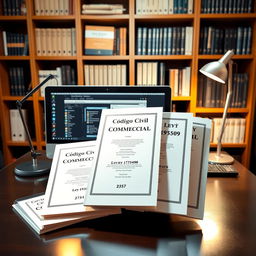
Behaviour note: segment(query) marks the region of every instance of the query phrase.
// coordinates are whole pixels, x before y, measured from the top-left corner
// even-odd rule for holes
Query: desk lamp
[[[51,162],[46,160],[42,160],[38,161],[37,157],[41,155],[41,153],[36,152],[32,143],[32,140],[24,117],[21,108],[22,108],[22,104],[26,101],[26,99],[32,95],[42,86],[49,80],[55,78],[52,74],[51,74],[47,76],[45,80],[44,80],[27,94],[24,98],[19,101],[18,99],[16,102],[16,106],[19,112],[20,117],[26,133],[29,143],[32,160],[33,161],[24,162],[17,165],[14,171],[16,175],[23,176],[37,176],[45,174],[49,172],[51,167]]]
[[[222,118],[221,127],[218,135],[217,144],[217,152],[210,152],[209,157],[209,163],[218,164],[232,164],[234,160],[232,156],[229,155],[225,152],[221,152],[221,143],[225,127],[226,118],[231,99],[232,91],[232,77],[233,73],[232,66],[233,62],[231,59],[234,54],[233,50],[228,50],[220,60],[208,63],[200,69],[200,72],[212,79],[223,84],[225,84],[228,77],[228,83],[227,87],[228,87],[225,104],[224,110]],[[228,66],[228,71],[227,68],[227,64]]]

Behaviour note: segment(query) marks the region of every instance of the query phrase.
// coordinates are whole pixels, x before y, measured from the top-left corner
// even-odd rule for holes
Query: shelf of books
[[[0,0],[2,7],[0,13],[0,86],[0,118],[5,121],[1,123],[4,157],[7,164],[27,151],[27,143],[13,140],[11,133],[12,125],[11,111],[15,108],[15,101],[23,96],[51,73],[57,77],[51,82],[60,85],[79,85],[83,86],[100,84],[132,86],[143,85],[158,86],[167,85],[172,87],[172,110],[179,112],[192,112],[196,116],[210,117],[213,121],[211,147],[214,151],[216,144],[216,133],[218,129],[218,118],[221,118],[225,99],[226,87],[212,81],[201,75],[198,71],[205,63],[220,59],[229,48],[234,50],[233,96],[228,115],[229,123],[227,129],[229,135],[223,145],[225,150],[232,154],[247,167],[249,167],[252,138],[252,131],[256,93],[255,87],[256,53],[256,24],[255,1],[199,1],[191,0],[183,1],[161,0],[153,1],[137,0],[77,1],[71,0],[49,1],[30,0],[18,1],[8,1]],[[34,146],[39,150],[44,149],[44,89],[30,98],[25,108],[29,114],[28,122]]]

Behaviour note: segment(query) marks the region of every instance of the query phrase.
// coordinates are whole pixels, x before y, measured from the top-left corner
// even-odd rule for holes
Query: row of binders
[[[107,65],[91,65],[85,64],[84,67],[85,85],[127,85],[127,67],[125,64]]]
[[[18,16],[22,15],[22,16],[27,14],[26,1],[24,0],[2,0],[0,4],[2,4],[1,6],[3,14],[3,15],[8,16]]]
[[[23,142],[27,140],[27,136],[20,116],[19,111],[18,109],[10,109],[9,112],[11,136],[11,140],[15,142]],[[25,120],[25,122],[27,122],[28,116],[27,109],[21,109],[22,113]]]
[[[137,62],[137,84],[138,86],[147,85],[157,86],[158,85],[165,85],[165,63],[163,62]]]
[[[43,16],[54,15],[58,15],[56,16],[63,15],[69,15],[73,14],[73,0],[54,0],[50,1],[46,0],[34,0],[34,3],[35,15]]]
[[[223,54],[228,50],[233,49],[236,54],[251,54],[252,29],[250,26],[244,27],[240,26],[235,28],[227,28],[223,29],[212,26],[206,26],[201,29],[200,36],[200,43],[199,54]]]
[[[245,128],[246,122],[245,118],[227,118],[226,120],[224,133],[222,139],[221,143],[244,143],[245,133]],[[213,118],[212,121],[211,138],[211,142],[213,143],[217,143],[218,139],[219,132],[222,124],[222,118]]]
[[[176,54],[185,55],[192,55],[193,35],[193,27],[186,27],[138,27],[137,31],[137,35],[136,50],[137,55],[178,55]]]
[[[35,29],[36,41],[36,52],[38,56],[72,56],[76,55],[76,32],[75,28],[37,28]]]
[[[2,31],[2,38],[4,51],[4,55],[7,56],[27,56],[28,54],[29,48],[28,39],[28,35],[26,34],[21,33],[13,32]]]
[[[8,73],[9,71],[10,91],[10,95],[15,96],[23,96],[26,94],[28,86],[29,81],[27,81],[27,80],[29,76],[28,74],[25,74],[25,70],[24,67],[20,66],[11,66],[13,67],[9,67]]]
[[[250,13],[253,11],[253,7],[254,1],[252,0],[246,0],[248,1],[240,0],[235,1],[229,0],[218,0],[212,1],[206,0],[202,0],[201,3],[201,12],[204,13]]]
[[[188,14],[192,14],[193,12],[193,0],[179,0],[181,1],[173,0],[136,0],[136,14],[141,15],[150,15],[161,14],[159,15],[168,14],[183,14],[187,13]]]

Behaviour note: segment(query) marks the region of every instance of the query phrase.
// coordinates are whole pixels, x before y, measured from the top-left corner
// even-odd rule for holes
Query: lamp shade
[[[225,54],[220,60],[211,62],[203,66],[200,70],[201,73],[214,80],[224,84],[225,83],[228,76],[228,73],[226,65],[231,58],[234,54],[233,50],[228,50]]]
[[[211,62],[203,66],[199,71],[208,77],[214,80],[224,84],[227,78],[228,72],[225,64],[221,62],[217,61],[213,61],[215,62]]]

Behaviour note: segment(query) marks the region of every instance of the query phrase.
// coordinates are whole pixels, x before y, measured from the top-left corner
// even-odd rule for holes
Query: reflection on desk
[[[15,163],[0,171],[0,226],[0,255],[35,255],[39,256],[52,255],[57,256],[69,255],[114,255],[139,255],[169,255],[173,252],[179,252],[179,255],[195,255],[214,255],[225,256],[236,255],[251,256],[255,255],[256,249],[255,237],[256,231],[256,177],[236,161],[235,166],[239,171],[239,176],[235,178],[208,178],[206,196],[205,215],[203,220],[196,220],[180,216],[170,215],[163,215],[155,216],[151,214],[125,212],[121,215],[111,216],[90,221],[85,221],[38,237],[13,211],[11,206],[15,199],[45,191],[47,180],[37,181],[26,181],[17,179],[13,172]],[[186,243],[186,249],[183,248]]]
[[[66,255],[85,255],[102,256],[100,255],[109,256],[128,256],[155,255],[159,256],[170,255],[170,251],[174,256],[196,256],[200,255],[200,249],[202,237],[202,233],[196,231],[189,234],[166,236],[166,234],[161,237],[149,236],[151,237],[135,234],[127,234],[125,231],[121,232],[110,232],[111,228],[107,231],[94,230],[92,234],[90,231],[87,233],[78,233],[85,231],[81,226],[71,228],[68,230],[63,230],[40,236],[45,243],[52,243],[53,241],[56,243],[55,250],[55,255],[63,255],[64,251]],[[114,216],[110,221],[108,217],[101,219],[99,224],[106,224],[115,220]],[[138,228],[134,227],[133,232],[138,231]],[[88,225],[95,225],[95,223],[91,223]]]

